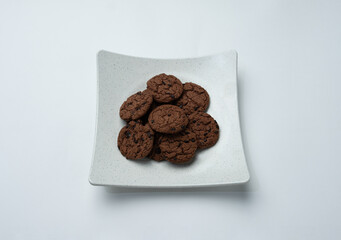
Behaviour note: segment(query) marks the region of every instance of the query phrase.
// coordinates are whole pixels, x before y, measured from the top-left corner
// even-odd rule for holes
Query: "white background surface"
[[[1,111],[0,138],[0,180],[1,184],[0,209],[0,239],[214,239],[256,239],[340,239],[341,235],[340,118],[341,6],[341,1],[104,1],[56,1],[52,4],[45,1],[0,1],[0,107]],[[239,51],[239,93],[241,121],[246,155],[251,172],[251,184],[247,189],[219,192],[110,193],[99,187],[93,187],[87,181],[92,155],[95,121],[96,81],[95,54],[101,49],[137,56],[170,58],[198,56],[233,49]]]

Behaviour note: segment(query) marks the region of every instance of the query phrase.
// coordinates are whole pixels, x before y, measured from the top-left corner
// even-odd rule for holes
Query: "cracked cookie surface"
[[[163,73],[158,75],[157,75],[147,81],[147,88],[151,93],[155,101],[163,103],[168,103],[177,99],[180,97],[183,91],[183,86],[180,80],[174,76],[172,75],[168,75]]]
[[[218,123],[214,120],[214,118],[207,113],[201,112],[196,112],[188,116],[189,122],[188,127],[196,136],[198,147],[199,148],[207,148],[213,146],[218,141],[219,137],[219,127]]]
[[[191,131],[186,129],[186,130],[177,134],[171,135],[163,135],[160,140],[160,149],[164,158],[168,161],[176,164],[180,164],[189,162],[194,157],[197,147],[196,139],[196,135]]]
[[[148,124],[144,125],[138,121],[130,121],[127,126],[123,127],[120,132],[117,140],[117,144],[120,151],[122,155],[123,155],[128,159],[133,159],[131,160],[140,159],[146,157],[150,152],[153,146],[154,137],[154,133]]]
[[[152,96],[149,92],[145,91],[142,92],[140,91],[131,96],[121,105],[120,110],[120,118],[126,121],[135,120],[140,118],[147,113],[153,101],[153,97]]]
[[[184,110],[186,114],[190,114],[196,111],[205,111],[207,108],[209,104],[209,95],[205,89],[198,85],[190,82],[183,84],[183,86],[184,90],[182,95],[175,104]]]
[[[188,119],[186,115],[183,110],[176,106],[166,104],[168,105],[162,105],[158,107],[151,112],[149,116],[148,121],[152,129],[158,132],[164,133],[173,134],[185,129],[188,123]]]

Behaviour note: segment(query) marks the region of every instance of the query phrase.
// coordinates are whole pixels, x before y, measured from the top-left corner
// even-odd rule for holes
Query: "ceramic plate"
[[[129,187],[154,187],[163,188],[213,186],[245,183],[250,179],[244,155],[239,122],[237,92],[237,53],[233,51],[211,56],[187,59],[152,59],[127,56],[100,50],[97,57],[98,71],[98,86],[97,121],[93,159],[89,179],[90,183],[94,185]],[[174,165],[168,162],[158,162],[146,159],[137,161],[124,159],[117,147],[117,137],[120,130],[125,124],[119,117],[119,108],[126,98],[135,93],[146,88],[146,81],[158,73],[163,73],[175,75],[183,82],[193,82],[199,84],[207,90],[210,96],[210,104],[207,112],[216,119],[220,127],[220,138],[216,145],[208,149],[198,152],[193,162],[188,165]]]

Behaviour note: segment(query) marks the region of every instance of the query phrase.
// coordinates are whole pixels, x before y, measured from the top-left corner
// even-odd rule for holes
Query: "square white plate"
[[[98,68],[98,87],[97,122],[93,160],[90,172],[89,180],[91,184],[96,185],[130,187],[156,187],[161,188],[211,186],[245,183],[250,179],[244,155],[240,130],[238,111],[237,90],[237,53],[232,51],[212,56],[188,59],[150,59],[126,56],[105,51],[100,51],[97,56]],[[120,130],[124,125],[124,121],[119,118],[119,108],[126,99],[135,92],[146,89],[146,81],[158,73],[163,73],[175,75],[183,82],[193,82],[199,84],[207,90],[210,96],[210,105],[207,112],[215,118],[220,127],[220,138],[216,145],[208,149],[198,152],[193,163],[185,166],[174,165],[168,162],[158,162],[150,160],[142,160],[138,161],[128,160],[123,157],[117,147],[117,137]]]

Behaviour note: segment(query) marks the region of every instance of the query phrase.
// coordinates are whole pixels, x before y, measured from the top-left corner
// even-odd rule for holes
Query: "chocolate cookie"
[[[123,120],[127,121],[139,119],[141,117],[145,114],[146,114],[151,105],[153,101],[153,99],[150,93],[146,91],[142,92],[141,93],[140,91],[135,94],[129,97],[122,105],[120,109],[120,116]]]
[[[152,111],[149,116],[148,121],[152,129],[158,132],[165,133],[173,134],[185,129],[188,123],[188,119],[183,110],[176,106],[172,105],[161,105]]]
[[[146,114],[141,117],[140,119],[144,125],[145,124],[148,123],[148,118],[150,114],[153,110],[159,106],[157,102],[153,101],[149,109]]]
[[[196,111],[205,111],[207,108],[209,104],[209,96],[206,90],[200,86],[196,84],[189,82],[184,84],[184,88],[182,96],[179,98],[176,104],[178,106],[184,110],[186,114],[190,114]]]
[[[160,143],[160,149],[164,158],[170,162],[178,164],[189,162],[193,157],[197,148],[196,137],[194,133],[188,130],[172,135],[162,135]]]
[[[163,161],[164,159],[163,155],[162,157],[162,152],[159,145],[161,139],[161,134],[156,132],[154,136],[154,142],[153,147],[149,155],[148,154],[148,158],[152,159],[156,161]]]
[[[212,146],[218,141],[219,137],[219,127],[217,123],[209,114],[202,112],[196,112],[188,116],[189,122],[188,127],[191,131],[195,133],[197,141],[198,147],[199,148],[207,148]]]
[[[153,146],[154,135],[153,131],[148,124],[144,125],[138,121],[130,121],[127,126],[123,127],[120,132],[117,141],[118,147],[122,155],[123,155],[128,159],[140,159],[146,157],[150,152]]]
[[[152,94],[155,101],[163,103],[168,103],[179,98],[181,95],[183,91],[183,86],[180,80],[174,76],[172,75],[167,75],[163,73],[153,77],[147,81],[147,89],[151,91]]]

